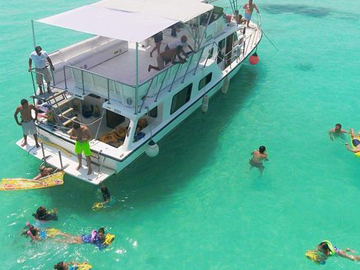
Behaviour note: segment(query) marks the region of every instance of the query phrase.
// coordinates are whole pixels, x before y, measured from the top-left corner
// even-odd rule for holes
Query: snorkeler
[[[263,162],[266,161],[268,161],[268,158],[265,146],[260,146],[258,150],[255,150],[251,153],[252,157],[249,161],[251,168],[250,166],[250,170],[254,167],[258,168],[261,174],[262,175],[264,168]]]
[[[41,166],[39,169],[39,173],[35,178],[34,176],[33,180],[38,180],[53,173],[54,169],[52,168],[48,168],[44,166]]]
[[[84,235],[80,236],[67,235],[67,239],[59,239],[54,241],[60,242],[64,242],[70,244],[81,244],[88,243],[96,245],[99,249],[103,249],[105,248],[112,243],[115,238],[115,236],[110,234],[105,234],[105,231],[103,227],[98,230],[99,231],[93,230],[91,234]]]
[[[317,258],[313,260],[318,263],[323,264],[326,262],[327,258],[336,255],[355,261],[360,261],[360,257],[358,256],[353,255],[346,253],[349,252],[357,252],[353,250],[348,248],[347,247],[346,251],[340,250],[329,241],[327,240],[323,240],[317,247],[313,252],[317,252]]]
[[[338,137],[344,134],[344,133],[348,133],[348,131],[347,131],[343,129],[342,130],[342,125],[339,123],[337,123],[334,128],[330,129],[329,132],[329,136],[331,140],[334,140],[334,136]]]
[[[37,209],[36,213],[33,214],[33,217],[38,221],[46,222],[49,221],[53,220],[56,221],[58,220],[57,214],[57,210],[56,208],[50,211],[47,210],[44,206],[41,206]]]
[[[355,133],[354,134],[354,129],[352,128],[351,127],[350,132],[352,143],[352,145],[356,148],[352,149],[350,148],[348,143],[346,142],[345,144],[347,149],[352,152],[356,153],[360,152],[360,132],[359,130],[358,135],[357,137]]]
[[[59,270],[89,270],[91,269],[91,265],[86,262],[76,262],[72,261],[70,262],[60,262],[55,265],[54,264],[54,269]],[[69,268],[70,264],[72,266]]]
[[[40,229],[34,226],[31,226],[27,221],[26,226],[26,227],[22,234],[23,235],[27,237],[30,237],[32,241],[38,241],[45,240],[49,238],[54,238],[58,236],[68,237],[72,235],[66,234],[57,229]]]

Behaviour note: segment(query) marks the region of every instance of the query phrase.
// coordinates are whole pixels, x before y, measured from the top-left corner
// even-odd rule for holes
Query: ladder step
[[[58,116],[61,117],[68,114],[74,110],[73,108],[70,108],[65,111],[59,114]]]
[[[52,99],[54,99],[59,96],[65,93],[65,90],[60,90],[56,92],[52,95],[47,98],[46,101],[48,101]]]
[[[61,101],[53,104],[52,103],[52,107],[55,109],[59,109],[70,101],[69,99],[65,99]]]
[[[63,123],[64,126],[67,126],[73,122],[73,121],[77,119],[77,116],[76,116],[72,117],[72,118],[68,120]]]

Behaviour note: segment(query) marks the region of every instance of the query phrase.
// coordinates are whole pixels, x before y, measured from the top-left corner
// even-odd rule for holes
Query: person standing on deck
[[[155,46],[151,52],[150,51],[150,56],[151,58],[153,53],[156,49],[157,51],[159,56],[160,52],[160,49],[161,43],[163,39],[163,32],[161,31],[159,32],[153,36],[154,42],[155,42]]]
[[[29,105],[28,101],[26,99],[22,99],[21,102],[21,106],[17,107],[16,112],[15,110],[14,116],[16,123],[20,126],[22,126],[23,131],[24,141],[21,145],[21,147],[24,147],[27,143],[27,136],[29,135],[33,135],[36,145],[37,148],[39,148],[37,133],[35,122],[36,121],[37,121],[38,112],[36,108],[32,105]],[[19,122],[17,115],[19,114],[20,112],[21,118],[21,122]],[[35,114],[35,118],[32,117],[32,110],[34,110]]]
[[[32,62],[34,62],[36,74],[36,80],[40,90],[40,94],[44,93],[43,92],[42,88],[43,84],[43,78],[44,78],[47,84],[47,90],[50,94],[51,92],[50,87],[51,77],[50,73],[46,65],[46,61],[50,64],[50,68],[54,71],[54,67],[50,58],[46,52],[46,51],[42,50],[41,46],[35,46],[35,51],[30,54],[29,61],[29,67],[28,71],[30,72],[32,68]]]
[[[251,20],[252,14],[254,9],[258,12],[256,13],[260,13],[256,5],[256,4],[253,3],[253,0],[249,0],[249,3],[244,4],[243,9],[244,7],[245,12],[245,16],[244,16],[246,21],[247,27],[250,27],[249,24]]]
[[[82,126],[78,123],[74,121],[73,127],[70,134],[70,139],[76,140],[75,147],[75,152],[77,155],[79,164],[77,168],[78,171],[82,166],[82,153],[83,151],[86,158],[88,169],[88,174],[89,176],[92,172],[91,163],[91,153],[89,141],[91,137],[91,135],[90,131],[86,126]]]

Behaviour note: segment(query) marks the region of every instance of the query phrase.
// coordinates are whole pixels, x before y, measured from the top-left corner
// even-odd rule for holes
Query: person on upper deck
[[[153,36],[154,42],[155,42],[155,46],[150,53],[150,56],[151,58],[153,53],[156,49],[157,51],[159,56],[160,52],[160,49],[161,43],[163,39],[163,32],[161,31],[159,32]]]
[[[78,123],[74,121],[73,126],[73,127],[70,134],[70,139],[75,140],[76,140],[75,145],[75,152],[77,155],[79,164],[77,168],[78,171],[82,166],[82,153],[83,151],[86,158],[88,169],[88,174],[89,176],[92,172],[91,163],[91,151],[89,141],[91,139],[91,135],[90,131],[86,126],[82,126]]]
[[[187,46],[191,51],[192,52],[194,52],[193,48],[187,43],[188,38],[184,35],[178,40],[176,40],[167,44],[165,48],[165,52],[166,51],[170,49],[174,49],[180,46],[181,46],[181,52],[186,58],[188,55],[188,53],[185,53],[184,48],[185,47]]]
[[[40,93],[41,95],[43,92],[42,88],[43,84],[43,78],[44,78],[47,84],[47,90],[50,94],[51,92],[50,87],[51,77],[50,73],[46,65],[46,61],[50,64],[50,68],[54,71],[54,67],[51,60],[46,51],[42,50],[41,46],[35,46],[35,51],[30,54],[29,61],[29,66],[28,71],[30,72],[32,68],[32,62],[34,62],[36,74],[36,80],[39,87]]]
[[[249,24],[251,20],[252,14],[254,9],[256,10],[258,14],[260,13],[256,5],[256,4],[253,3],[253,0],[249,0],[249,2],[245,4],[244,5],[243,7],[245,11],[245,19],[247,22],[247,27],[250,27]]]
[[[37,148],[39,148],[37,133],[35,122],[37,119],[38,112],[36,108],[32,105],[29,105],[28,100],[22,98],[21,102],[21,106],[17,107],[17,108],[14,114],[14,117],[17,124],[22,127],[24,139],[24,141],[21,145],[21,147],[24,147],[27,143],[27,136],[29,135],[33,135],[36,145]],[[19,114],[20,112],[21,118],[21,122],[19,122],[17,115]],[[33,119],[32,112],[33,111],[35,112],[35,116]]]
[[[158,66],[154,66],[150,65],[148,67],[148,72],[152,71],[151,70],[151,69],[160,70],[164,69],[165,65],[170,62],[172,62],[172,64],[179,63],[184,63],[186,60],[180,56],[180,55],[182,48],[183,47],[179,46],[174,49],[169,49],[161,53],[157,56],[157,62]],[[176,57],[178,57],[180,61],[175,61]]]

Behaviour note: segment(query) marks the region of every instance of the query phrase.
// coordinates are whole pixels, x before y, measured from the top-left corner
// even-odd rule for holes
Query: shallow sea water
[[[96,269],[171,269],[175,270],[252,269],[286,270],[291,269],[317,269],[317,265],[304,258],[305,251],[314,247],[323,239],[329,239],[340,248],[350,247],[360,252],[360,160],[346,150],[343,141],[330,141],[327,132],[338,121],[346,128],[360,129],[358,96],[359,90],[359,71],[360,1],[319,1],[301,0],[293,4],[283,0],[277,1],[263,0],[257,2],[263,17],[263,29],[280,51],[275,50],[264,36],[259,49],[260,62],[256,67],[246,63],[232,81],[227,95],[220,94],[211,99],[208,113],[196,112],[161,142],[159,156],[153,159],[143,157],[106,183],[115,200],[113,207],[100,212],[93,212],[90,206],[101,198],[98,188],[66,176],[64,186],[49,189],[0,193],[0,228],[1,242],[0,251],[1,269],[50,269],[59,261],[88,261]],[[14,124],[13,113],[21,98],[32,95],[31,79],[27,71],[27,58],[32,49],[32,43],[30,19],[37,19],[86,4],[92,1],[1,1],[0,72],[1,173],[1,177],[31,177],[36,174],[39,161],[20,150],[14,143],[21,137],[21,129]],[[117,236],[115,242],[103,252],[90,245],[68,245],[50,242],[33,244],[19,235],[26,221],[33,221],[31,215],[39,205],[59,208],[59,221],[52,225],[68,233],[79,235],[101,226]],[[37,23],[38,41],[48,52],[80,39],[77,33],[44,28]],[[256,170],[249,171],[250,152],[262,144],[268,146],[269,160],[262,178]],[[329,269],[359,269],[358,263],[339,258],[330,258],[325,267]]]

